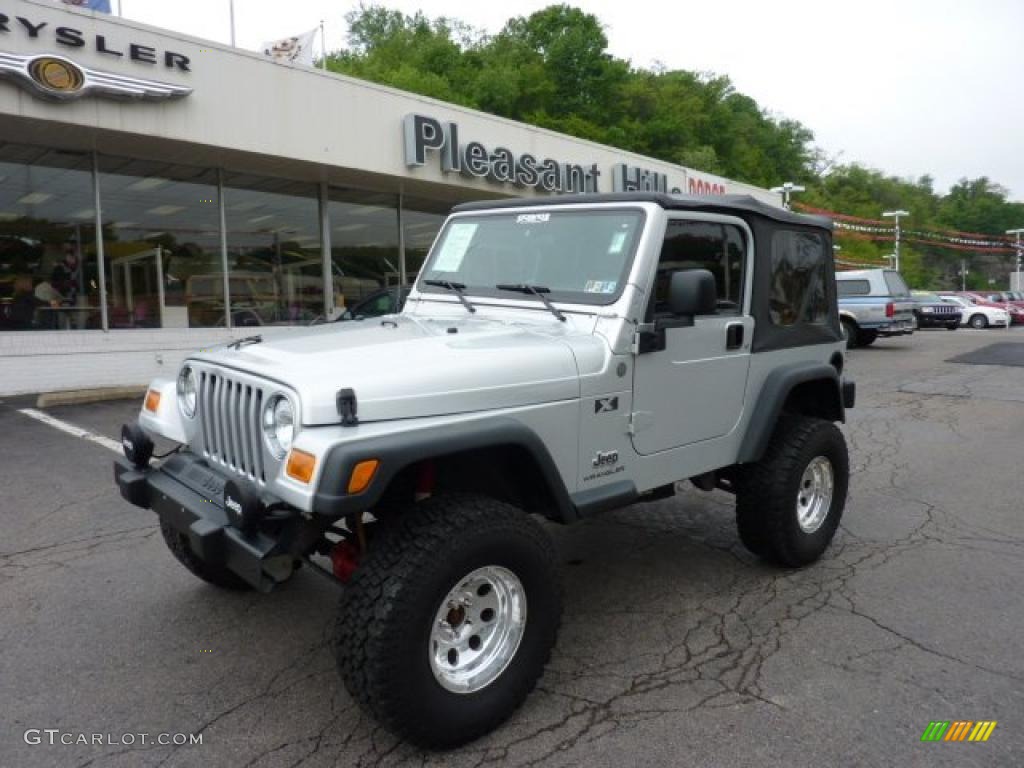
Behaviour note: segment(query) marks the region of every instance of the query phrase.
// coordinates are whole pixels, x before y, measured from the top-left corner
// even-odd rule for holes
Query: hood
[[[244,344],[237,349],[221,347],[192,357],[197,360],[250,373],[285,385],[300,396],[303,425],[338,424],[339,418],[336,402],[337,390],[350,387],[356,393],[359,418],[362,422],[435,416],[579,398],[579,373],[569,339],[583,335],[573,322],[530,325],[477,317],[460,319],[395,316],[382,319],[336,323],[273,336],[258,343]]]

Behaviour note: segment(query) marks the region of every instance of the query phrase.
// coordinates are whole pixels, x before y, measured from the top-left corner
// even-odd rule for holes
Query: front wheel
[[[983,314],[976,314],[970,317],[969,324],[973,329],[985,329],[988,325],[988,320]]]
[[[520,706],[539,678],[554,646],[561,615],[561,588],[554,549],[544,529],[526,514],[502,502],[474,495],[438,496],[410,507],[384,522],[367,554],[342,594],[335,632],[336,663],[347,689],[363,708],[400,737],[425,748],[450,748],[473,740],[497,727]]]
[[[803,566],[817,560],[829,545],[837,529],[844,509],[848,487],[849,461],[845,439],[834,423],[817,418],[788,415],[781,420],[760,462],[743,468],[737,477],[737,526],[741,540],[750,551],[780,565],[791,567]]]
[[[951,323],[946,326],[947,330],[954,331],[958,330],[959,324],[957,323]]]

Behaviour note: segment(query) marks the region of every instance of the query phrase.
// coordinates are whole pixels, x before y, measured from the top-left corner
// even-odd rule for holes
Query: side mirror
[[[696,269],[676,272],[672,275],[669,292],[669,309],[674,315],[685,316],[692,316],[714,314],[716,310],[717,300],[717,290],[714,277],[710,271],[702,269]]]
[[[694,318],[699,315],[715,314],[717,305],[717,290],[714,277],[710,271],[701,269],[674,272],[669,287],[668,307],[673,316],[661,316],[655,319],[654,323],[641,329],[639,333],[637,350],[640,354],[664,350],[666,346],[666,329],[694,326]]]

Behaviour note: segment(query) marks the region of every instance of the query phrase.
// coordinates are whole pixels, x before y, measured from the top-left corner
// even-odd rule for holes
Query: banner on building
[[[110,0],[62,0],[63,4],[75,6],[85,10],[91,10],[106,13],[111,13],[111,4]]]
[[[315,28],[303,34],[265,43],[262,49],[264,54],[278,62],[299,64],[312,66],[314,62],[314,43],[316,34],[318,30]]]

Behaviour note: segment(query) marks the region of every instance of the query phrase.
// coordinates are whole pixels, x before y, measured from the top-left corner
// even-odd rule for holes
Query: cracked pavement
[[[359,711],[338,681],[328,643],[337,590],[307,571],[271,595],[225,593],[198,581],[172,559],[157,532],[155,516],[122,502],[112,481],[111,452],[16,414],[18,402],[0,404],[0,766],[456,766],[892,766],[1019,766],[1024,764],[1024,484],[1024,368],[958,365],[943,361],[994,341],[1024,341],[1024,331],[927,331],[851,353],[847,370],[858,382],[858,403],[844,429],[851,448],[851,491],[841,530],[822,562],[801,571],[775,570],[745,552],[734,533],[731,496],[683,486],[675,498],[634,506],[552,532],[565,566],[566,607],[559,642],[539,687],[504,727],[473,744],[448,753],[422,753],[398,741]],[[202,746],[29,746],[22,737],[26,728],[56,728],[75,733],[202,733]],[[137,403],[51,408],[56,417],[115,438]],[[918,740],[930,720],[998,720],[987,744],[923,744]]]

